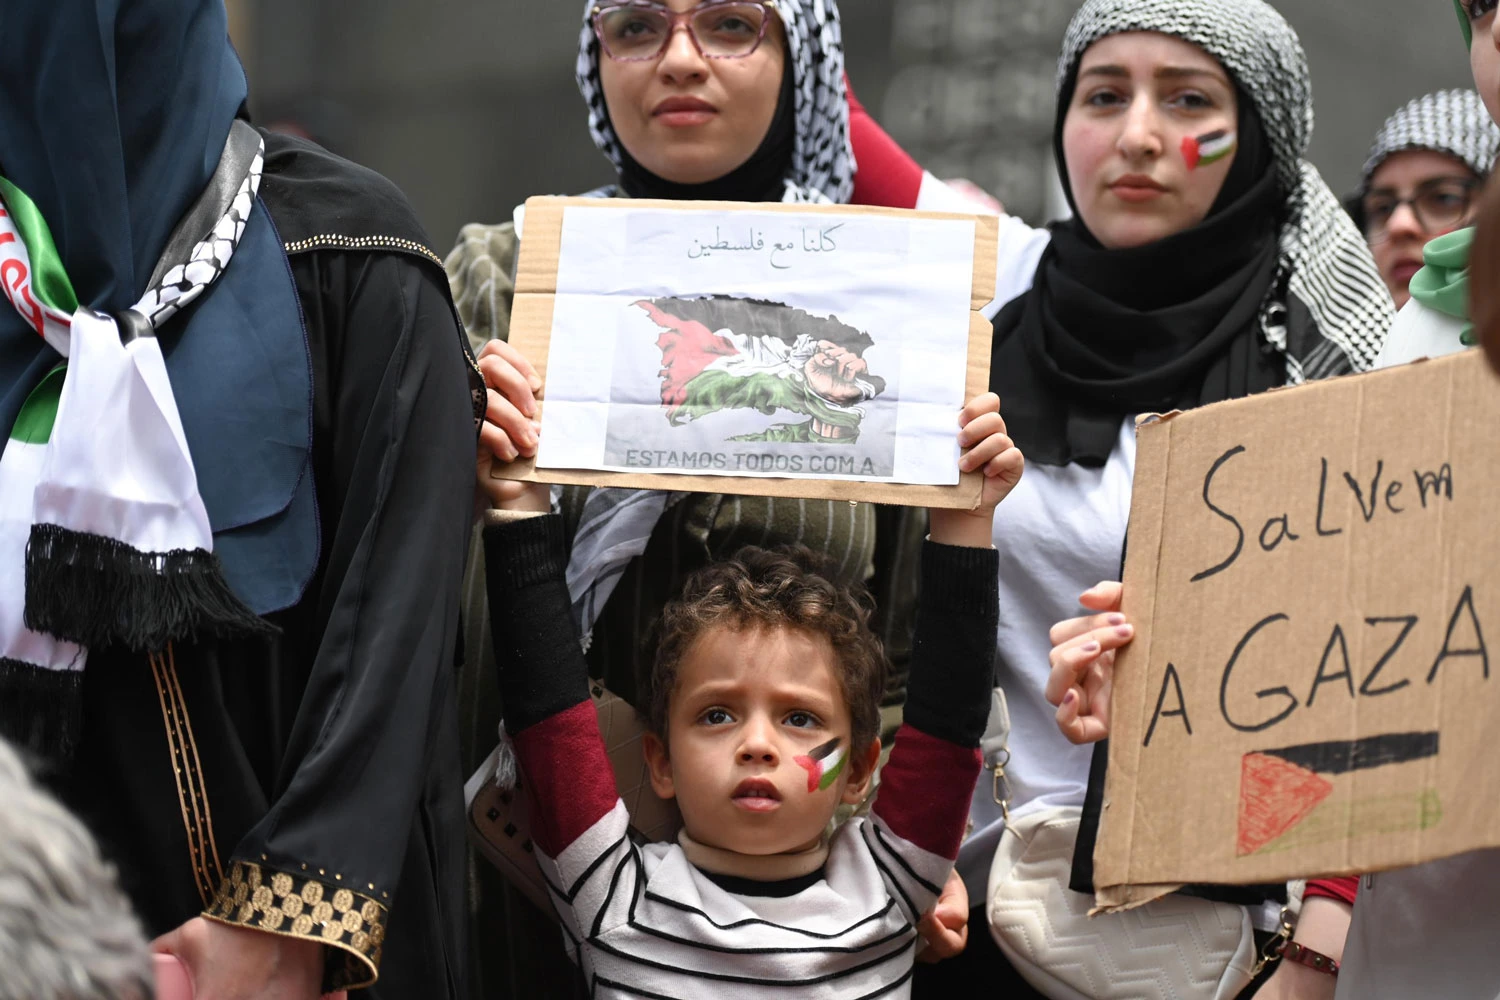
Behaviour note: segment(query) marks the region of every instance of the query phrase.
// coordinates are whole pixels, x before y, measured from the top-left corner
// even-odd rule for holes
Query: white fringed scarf
[[[0,670],[9,703],[0,707],[10,719],[35,720],[21,727],[61,726],[61,735],[40,741],[68,745],[76,738],[76,722],[56,721],[60,703],[76,699],[89,647],[117,644],[149,652],[197,635],[263,631],[269,628],[234,596],[213,557],[213,535],[155,331],[222,275],[242,237],[260,182],[264,149],[259,133],[236,121],[213,179],[173,233],[141,300],[114,318],[79,306],[45,222],[26,194],[0,180],[0,282],[7,298],[39,336],[66,359],[33,390],[17,417],[0,458]]]

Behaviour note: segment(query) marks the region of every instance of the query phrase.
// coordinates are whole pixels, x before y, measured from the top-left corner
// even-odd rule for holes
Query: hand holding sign
[[[511,339],[547,383],[548,400],[538,409],[547,437],[533,453],[520,446],[527,429],[486,435],[497,462],[516,453],[495,475],[560,484],[973,508],[980,492],[980,475],[959,475],[950,431],[953,411],[986,387],[992,329],[982,312],[994,295],[999,225],[993,217],[927,214],[845,206],[543,198],[529,200],[517,269]]]
[[[1063,621],[1051,628],[1050,639],[1054,647],[1050,655],[1051,670],[1045,693],[1048,701],[1058,708],[1057,723],[1064,735],[1076,745],[1097,742],[1109,736],[1109,713],[1115,654],[1134,638],[1134,628],[1120,611],[1123,587],[1119,582],[1103,582],[1081,595],[1080,605],[1099,613]]]
[[[542,393],[543,382],[529,361],[520,351],[502,340],[486,343],[476,361],[487,385],[487,408],[477,451],[477,472],[479,484],[492,505],[501,508],[547,510],[545,487],[495,478],[491,472],[496,464],[514,461],[518,457],[534,457],[538,446],[540,429],[537,402]]]
[[[984,480],[980,498],[973,510],[933,508],[929,511],[931,540],[940,544],[988,548],[992,545],[994,509],[1006,498],[1019,482],[1024,470],[1024,458],[1009,436],[1001,414],[999,396],[988,391],[971,399],[960,414],[959,447],[968,449],[958,461],[961,472],[983,472]]]

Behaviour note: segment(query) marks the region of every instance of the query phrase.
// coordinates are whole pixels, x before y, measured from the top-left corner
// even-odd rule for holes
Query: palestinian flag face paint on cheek
[[[1221,129],[1196,137],[1185,137],[1181,144],[1181,151],[1190,171],[1218,162],[1232,153],[1236,147],[1237,139],[1236,132]]]
[[[843,748],[841,739],[837,737],[815,748],[806,755],[794,757],[795,762],[808,771],[808,793],[814,793],[829,788],[835,783],[843,770],[848,756],[847,748]]]

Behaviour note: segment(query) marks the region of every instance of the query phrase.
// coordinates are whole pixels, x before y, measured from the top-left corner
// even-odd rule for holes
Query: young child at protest
[[[1024,460],[1005,432],[996,395],[984,393],[959,416],[960,469],[984,472],[983,496],[976,510],[934,510],[921,564],[921,588],[908,702],[871,812],[829,832],[837,807],[866,798],[879,760],[878,711],[887,664],[864,595],[829,581],[807,549],[749,550],[697,572],[658,622],[654,660],[641,686],[646,753],[653,789],[679,805],[685,826],[676,843],[636,844],[601,738],[564,576],[567,558],[560,516],[548,513],[548,487],[481,478],[493,504],[484,532],[491,613],[505,719],[528,790],[533,840],[572,954],[596,996],[700,996],[717,989],[737,996],[824,997],[907,996],[918,942],[917,923],[938,897],[957,856],[980,763],[978,745],[987,721],[998,611],[992,512],[1019,481]]]

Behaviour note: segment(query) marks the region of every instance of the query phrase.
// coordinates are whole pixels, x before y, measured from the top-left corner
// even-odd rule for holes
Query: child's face
[[[744,854],[767,855],[799,851],[816,845],[839,803],[861,801],[880,750],[878,740],[856,758],[850,745],[851,716],[837,678],[833,649],[827,639],[788,629],[733,630],[722,627],[707,631],[694,642],[681,662],[667,720],[670,758],[660,740],[648,735],[644,744],[656,793],[665,798],[676,797],[688,834],[703,844]]]

